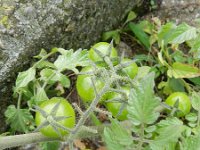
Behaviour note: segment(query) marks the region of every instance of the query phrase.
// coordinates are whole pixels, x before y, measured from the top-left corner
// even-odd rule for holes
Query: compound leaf
[[[119,122],[118,121],[113,119],[112,121],[111,119],[111,124],[113,124],[109,127],[106,127],[104,130],[104,140],[106,143],[108,150],[122,150],[126,149],[132,145],[133,143],[132,136],[130,132],[128,132],[128,130],[121,126]]]
[[[154,123],[157,119],[159,115],[159,113],[155,111],[155,109],[160,103],[159,98],[157,97],[155,97],[153,89],[154,87],[154,78],[155,74],[154,73],[150,73],[144,77],[136,88],[131,90],[129,97],[127,109],[129,114],[128,113],[128,118],[131,120],[134,125],[146,124],[150,124]]]
[[[10,124],[12,130],[15,131],[24,132],[28,132],[30,129],[31,125],[35,124],[34,123],[34,120],[32,115],[31,114],[28,109],[16,109],[14,105],[10,105],[5,112],[6,120],[7,123]]]

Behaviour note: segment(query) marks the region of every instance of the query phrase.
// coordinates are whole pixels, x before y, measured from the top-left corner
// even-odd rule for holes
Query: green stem
[[[101,125],[102,124],[100,120],[98,119],[94,113],[93,111],[90,116],[92,120],[92,121],[94,124],[94,125],[98,126],[96,125]],[[84,103],[84,105],[88,110],[89,105],[88,107],[87,103]]]
[[[141,128],[140,137],[138,148],[138,150],[142,150],[144,141],[144,124],[141,124]]]
[[[70,142],[69,145],[69,150],[74,150],[73,142]]]
[[[17,108],[18,109],[20,109],[22,96],[22,92],[20,92],[18,97]]]
[[[24,145],[32,143],[35,143],[49,141],[57,141],[60,139],[56,138],[51,138],[43,136],[41,133],[37,132],[38,133],[31,133],[19,135],[10,136],[0,137],[0,148],[3,149],[15,147]]]
[[[21,146],[34,143],[54,141],[63,141],[59,138],[53,138],[47,137],[43,135],[39,132],[34,132],[36,133],[30,133],[18,135],[6,136],[0,136],[0,149],[12,148],[13,147]],[[88,138],[97,137],[101,134],[102,134],[105,127],[108,127],[112,124],[103,124],[99,126],[90,126],[89,128],[95,129],[99,132],[94,134],[94,133],[83,130],[80,130],[76,135],[74,138],[75,139],[83,139]],[[120,123],[120,124],[125,127],[132,127],[131,122],[127,121],[124,121]]]
[[[77,135],[78,134],[81,127],[82,126],[83,126],[86,120],[91,114],[91,112],[93,112],[96,106],[100,100],[101,99],[101,95],[103,95],[109,88],[110,84],[108,81],[105,86],[103,88],[99,93],[100,94],[97,94],[95,98],[92,102],[89,107],[84,113],[81,117],[77,124],[76,125],[73,131],[71,132],[67,138],[67,143],[69,143],[69,141],[73,140]]]
[[[50,80],[54,77],[56,73],[55,72],[50,76],[49,76],[47,80],[46,80],[42,86],[43,90],[44,89]]]

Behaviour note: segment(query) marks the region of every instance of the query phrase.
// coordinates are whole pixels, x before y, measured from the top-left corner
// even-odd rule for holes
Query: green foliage
[[[86,131],[90,133],[98,133],[92,128],[88,128],[86,122],[91,115],[96,122],[100,122],[93,112],[95,111],[108,115],[111,124],[105,127],[102,137],[106,145],[108,150],[130,150],[134,149],[141,150],[197,150],[200,145],[199,137],[200,135],[200,88],[200,58],[199,29],[188,25],[184,23],[177,25],[171,22],[162,25],[158,18],[152,18],[152,21],[145,20],[138,22],[132,22],[137,17],[134,12],[130,12],[127,17],[122,27],[104,33],[102,39],[107,40],[113,39],[115,44],[119,44],[121,39],[121,35],[126,36],[132,41],[140,47],[130,62],[123,63],[124,56],[117,56],[113,59],[109,55],[113,47],[113,43],[109,44],[108,54],[103,55],[100,50],[94,50],[104,66],[98,66],[97,62],[89,60],[88,55],[88,51],[80,49],[76,51],[59,48],[53,48],[50,52],[46,52],[44,49],[35,57],[37,60],[34,65],[27,70],[18,74],[14,89],[14,100],[18,97],[17,108],[13,105],[9,106],[5,113],[6,121],[10,126],[12,131],[25,132],[29,132],[35,128],[33,121],[33,115],[30,110],[36,110],[40,112],[45,119],[44,123],[36,129],[38,130],[50,124],[56,131],[59,127],[65,130],[69,133],[66,137],[60,137],[70,143],[74,140],[80,131]],[[73,88],[69,76],[78,74],[85,75],[91,75],[91,79],[90,86],[93,90],[94,99],[87,105],[86,110],[82,110],[75,104],[74,106],[79,114],[76,125],[73,129],[68,129],[58,124],[58,122],[66,118],[66,116],[50,116],[56,112],[59,102],[55,107],[50,114],[37,107],[43,102],[48,101],[53,97],[60,96],[66,96],[68,89]],[[165,99],[174,92],[183,92],[190,98],[187,103],[192,104],[191,111],[181,116],[175,117],[175,113],[180,100],[176,100],[174,106],[170,106],[165,103]],[[101,105],[114,101],[121,105],[117,116],[125,109],[128,113],[127,121],[129,125],[128,128],[122,122],[112,118],[112,113],[101,109]],[[138,69],[136,75],[131,78],[121,71],[133,62],[137,63]],[[43,149],[57,148],[59,144],[49,143],[44,143]],[[100,78],[104,84],[99,90],[95,84]],[[80,72],[81,67],[90,67],[92,71],[84,72]],[[113,93],[117,93],[118,97],[109,100],[109,95]],[[130,94],[127,95],[121,88],[127,86]],[[89,85],[86,84],[84,88],[86,91]],[[23,108],[25,105],[21,105],[26,103],[28,108]]]
[[[196,67],[191,66],[177,62],[175,62],[171,65],[173,66],[171,68],[170,66],[167,73],[169,77],[180,78],[192,78],[200,76],[200,69],[199,69]]]
[[[168,146],[169,148],[172,143],[177,143],[179,137],[181,137],[181,133],[184,131],[184,127],[182,121],[176,118],[168,118],[165,120],[160,121],[157,125],[157,131],[156,131],[158,135],[154,140],[150,142],[150,147],[154,150],[163,150],[167,149]],[[175,148],[173,149],[175,150]]]
[[[159,99],[156,97],[155,96],[153,91],[154,85],[154,74],[152,73],[147,75],[146,75],[135,89],[131,89],[130,96],[128,102],[128,107],[127,107],[129,114],[128,116],[131,121],[133,125],[150,124],[154,123],[157,119],[159,117],[159,113],[157,112],[155,112],[155,108],[159,105]]]
[[[131,149],[131,146],[133,146],[133,142],[131,132],[125,128],[121,126],[117,120],[112,119],[111,122],[111,127],[106,127],[104,130],[104,140],[106,144],[108,149],[111,150],[116,150],[116,149],[118,150]]]
[[[200,134],[192,136],[186,138],[183,140],[183,144],[181,146],[181,150],[198,150],[200,146]]]
[[[87,56],[87,51],[79,49],[75,52],[72,50],[65,50],[61,48],[53,48],[49,54],[42,48],[41,53],[34,57],[39,60],[31,67],[27,70],[19,73],[16,82],[14,89],[14,96],[19,98],[18,99],[17,109],[14,105],[10,105],[7,109],[5,113],[6,118],[6,122],[11,126],[12,131],[28,132],[34,129],[33,117],[29,110],[32,109],[33,105],[38,105],[45,101],[49,100],[49,97],[57,96],[61,94],[64,94],[63,91],[58,91],[70,87],[70,81],[65,71],[73,71],[76,73],[80,72],[75,68],[79,66],[86,66],[89,62]],[[53,63],[47,59],[57,52],[59,53],[57,59]],[[22,101],[26,101],[30,109],[20,109]],[[59,90],[56,89],[57,86],[59,86]]]
[[[14,88],[19,89],[25,87],[29,84],[29,82],[35,79],[35,76],[36,72],[35,68],[31,68],[26,71],[19,73],[19,74],[16,81],[16,87]]]
[[[41,150],[58,150],[60,146],[60,142],[44,142],[40,144]]]
[[[137,38],[138,38],[139,42],[141,42],[141,44],[143,44],[147,50],[150,50],[150,41],[149,37],[143,30],[143,29],[140,24],[135,24],[131,22],[130,24],[129,22],[129,27],[133,33],[134,33]]]
[[[73,72],[78,73],[79,71],[75,68],[78,66],[85,66],[89,65],[87,54],[87,51],[86,50],[82,50],[80,49],[74,52],[72,51],[74,50],[69,50],[67,51],[63,49],[59,48],[58,51],[58,52],[62,54],[61,56],[60,54],[56,61],[55,59],[54,65],[56,66],[56,67],[58,71],[63,71],[67,69],[70,70],[75,71]]]
[[[185,23],[178,25],[172,22],[167,23],[162,25],[160,20],[157,18],[153,18],[151,22],[145,20],[137,22],[125,21],[124,26],[120,28],[118,34],[128,35],[131,40],[139,43],[143,47],[142,50],[148,50],[148,54],[143,53],[135,56],[133,59],[140,65],[137,76],[134,79],[134,86],[131,88],[127,106],[128,114],[128,119],[132,125],[132,128],[126,129],[126,133],[132,132],[132,149],[143,150],[183,150],[190,149],[195,150],[199,149],[199,137],[200,129],[199,131],[200,119],[200,95],[198,91],[200,90],[200,68],[199,70],[200,60],[199,29],[195,27],[190,26]],[[176,106],[178,103],[172,108],[163,103],[167,97],[167,96],[175,92],[184,92],[189,96],[192,107],[191,111],[186,116],[179,118],[173,116],[176,110]],[[106,135],[106,142],[108,149],[116,149],[116,145],[125,149],[120,142],[112,143],[113,137],[116,133],[124,130],[124,128],[118,128],[118,131],[114,131],[113,126],[104,130],[104,140]],[[172,111],[171,115],[166,113],[167,109]],[[116,122],[114,123],[122,127],[120,122]],[[120,140],[119,136],[116,141]],[[163,98],[158,98],[158,95]]]
[[[186,41],[188,41],[197,37],[196,30],[196,28],[190,26],[184,23],[177,26],[172,23],[169,23],[161,29],[159,36],[159,40],[164,40],[165,43],[168,44],[166,43],[175,44],[180,44]]]
[[[32,129],[35,127],[33,127],[34,125],[34,121],[33,117],[29,111],[30,110],[24,109],[16,109],[14,105],[10,105],[7,109],[5,113],[6,119],[7,117],[6,121],[9,125],[10,124],[12,131],[27,132]]]
[[[193,91],[191,99],[192,105],[192,106],[196,111],[200,111],[200,93],[198,93],[194,91]]]

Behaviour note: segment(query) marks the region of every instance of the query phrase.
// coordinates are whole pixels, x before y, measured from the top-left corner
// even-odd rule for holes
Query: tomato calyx
[[[56,116],[56,111],[57,113],[60,103],[59,101],[53,108],[50,113],[48,113],[39,107],[38,106],[34,106],[35,109],[32,109],[36,112],[39,112],[45,119],[45,121],[38,126],[34,131],[34,132],[41,131],[39,130],[50,125],[55,131],[59,136],[60,137],[62,138],[62,136],[58,129],[59,129],[59,128],[68,132],[71,132],[71,129],[68,128],[58,123],[58,122],[66,119],[71,117],[73,116]]]

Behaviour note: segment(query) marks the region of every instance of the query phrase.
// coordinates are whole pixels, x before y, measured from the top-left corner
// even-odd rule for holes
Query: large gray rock
[[[41,48],[50,49],[55,46],[57,47],[72,48],[76,49],[80,47],[87,48],[93,43],[99,39],[103,31],[109,30],[119,25],[120,22],[131,9],[143,0],[32,0],[0,0],[0,128],[0,132],[4,130],[5,125],[4,121],[3,114],[8,104],[15,103],[11,96],[13,83],[18,71],[22,71],[27,64],[30,63],[30,58],[37,53]]]

